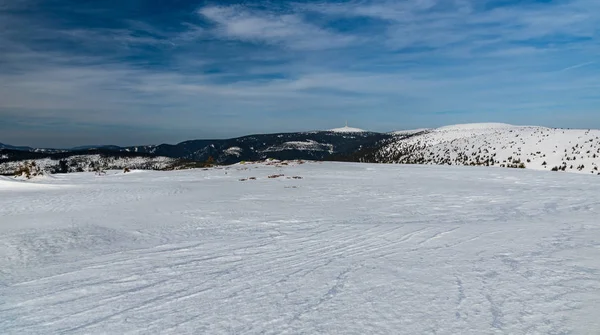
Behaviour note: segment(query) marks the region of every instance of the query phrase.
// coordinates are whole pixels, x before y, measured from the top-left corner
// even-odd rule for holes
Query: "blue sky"
[[[0,142],[22,145],[62,147],[98,143],[123,145],[174,142],[198,138],[222,138],[254,133],[326,129],[343,125],[347,119],[352,126],[378,131],[428,127],[470,122],[501,122],[559,127],[600,128],[600,2],[596,0],[432,0],[378,1],[148,1],[0,0]]]

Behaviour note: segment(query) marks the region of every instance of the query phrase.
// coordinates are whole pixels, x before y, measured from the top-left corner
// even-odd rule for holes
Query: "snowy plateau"
[[[101,177],[89,172],[50,175],[25,181],[0,176],[0,334],[598,334],[600,330],[600,180],[597,176],[485,167],[299,162],[270,162],[178,171],[109,171]],[[420,140],[438,141],[431,133]],[[514,141],[535,130],[524,130]],[[523,155],[536,149],[522,148]]]

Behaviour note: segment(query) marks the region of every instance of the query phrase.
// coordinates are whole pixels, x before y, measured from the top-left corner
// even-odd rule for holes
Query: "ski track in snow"
[[[334,163],[311,163],[281,167],[250,164],[207,170],[120,173],[115,170],[102,177],[89,173],[61,175],[24,182],[0,178],[0,334],[146,334],[150,333],[193,334],[318,334],[591,334],[599,329],[600,277],[599,178],[592,176],[474,167],[407,166]],[[281,178],[267,179],[267,175],[286,174]],[[304,179],[288,179],[284,176],[300,176]],[[252,176],[258,180],[239,181]]]

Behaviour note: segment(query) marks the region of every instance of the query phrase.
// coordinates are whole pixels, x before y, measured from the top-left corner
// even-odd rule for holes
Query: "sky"
[[[493,122],[575,128],[600,128],[600,0],[451,0],[341,1],[262,1],[24,0],[0,0],[0,142],[41,147],[67,147],[90,144],[132,145],[170,143],[202,138],[224,138],[256,133],[286,132],[334,128],[346,124],[376,132],[475,122]]]

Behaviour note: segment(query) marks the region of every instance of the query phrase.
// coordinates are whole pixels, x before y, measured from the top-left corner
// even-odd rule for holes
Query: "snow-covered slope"
[[[429,128],[420,128],[418,129],[400,130],[391,132],[391,134],[398,135],[411,135],[426,132],[432,130]]]
[[[240,157],[243,151],[244,150],[239,147],[233,146],[235,147],[231,147],[224,150],[225,155]]]
[[[482,130],[486,131],[492,129],[501,129],[514,128],[515,126],[509,124],[503,123],[471,123],[467,124],[463,124],[451,125],[437,128],[438,131],[467,131]]]
[[[345,126],[345,127],[331,129],[327,131],[333,132],[340,133],[359,133],[366,132],[365,130],[357,128]]]
[[[279,164],[242,164],[223,169],[124,173],[111,172],[100,178],[91,173],[63,174],[28,182],[0,177],[0,334],[534,334],[595,334],[600,327],[597,304],[600,299],[600,208],[597,197],[600,179],[592,176],[488,168],[355,164],[283,162]]]
[[[600,130],[559,129],[525,126],[513,126],[505,124],[466,124],[439,128],[407,138],[401,138],[381,148],[376,155],[379,162],[463,165],[479,165],[507,167],[522,167],[541,170],[554,170],[597,174],[600,167]]]

